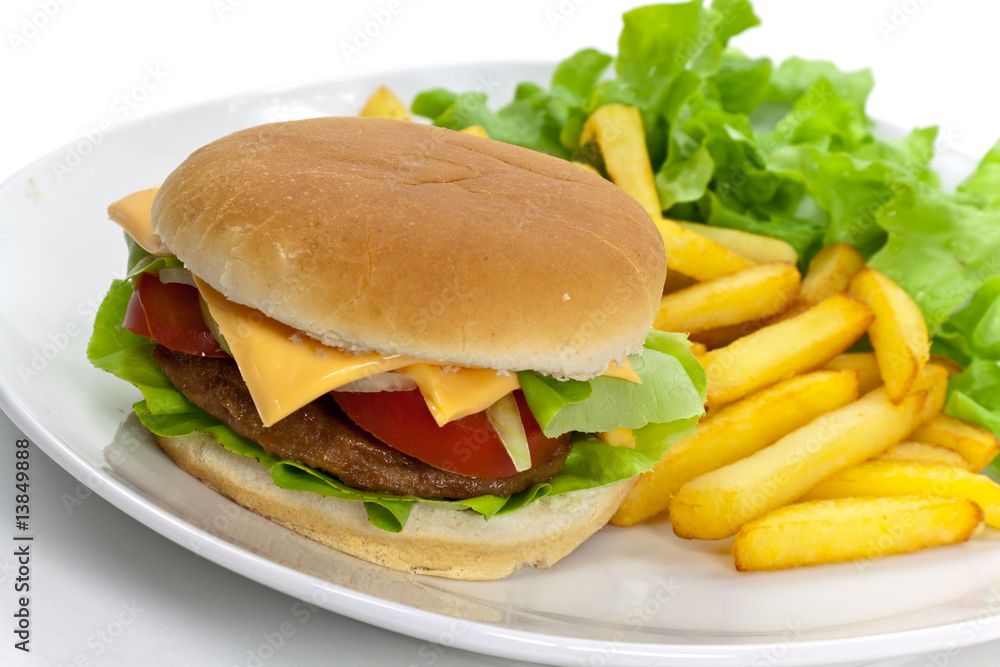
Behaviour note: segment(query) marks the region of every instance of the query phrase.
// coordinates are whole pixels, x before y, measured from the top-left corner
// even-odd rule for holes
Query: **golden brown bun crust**
[[[362,503],[324,497],[314,493],[288,491],[273,484],[265,468],[253,459],[227,451],[210,436],[198,433],[180,437],[154,436],[161,447],[176,464],[218,492],[296,532],[338,550],[373,563],[406,572],[469,580],[502,579],[519,566],[549,567],[578,546],[606,523],[634,484],[632,480],[606,487],[545,498],[509,515],[497,516],[487,521],[471,511],[448,510],[417,503],[403,531],[394,534],[371,526]]]
[[[558,376],[583,378],[601,373],[609,362],[639,350],[656,313],[666,270],[661,236],[641,206],[613,184],[567,161],[508,144],[417,123],[375,118],[331,117],[265,125],[234,133],[196,151],[167,178],[152,205],[154,229],[195,274],[226,295],[333,345],[502,369],[532,369]]]

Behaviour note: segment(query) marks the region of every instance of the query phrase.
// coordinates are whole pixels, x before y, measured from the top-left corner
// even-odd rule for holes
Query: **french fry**
[[[581,145],[597,141],[606,171],[612,181],[639,202],[655,220],[663,215],[647,150],[641,115],[637,107],[617,104],[610,104],[598,108],[585,122],[580,139]]]
[[[973,471],[983,470],[1000,452],[1000,442],[989,430],[943,414],[934,418],[916,430],[909,436],[911,440],[935,445],[955,451],[971,464]]]
[[[854,247],[846,243],[835,243],[821,249],[812,259],[802,282],[801,301],[808,305],[814,305],[834,294],[846,290],[852,278],[865,264],[865,259]]]
[[[707,352],[706,346],[698,342],[694,341],[689,341],[689,347],[691,352],[695,357],[699,357],[703,355]]]
[[[876,357],[874,353],[845,353],[835,357],[823,367],[832,370],[856,370],[859,375],[859,394],[865,394],[883,384]]]
[[[631,491],[612,518],[610,523],[620,526],[634,525],[666,510],[673,495],[684,484],[706,473],[749,456],[825,413],[843,406],[857,399],[857,374],[851,371],[818,371],[793,377],[722,408],[700,421],[695,434],[671,446],[653,470],[639,476]]]
[[[572,163],[590,172],[595,174],[600,175],[600,173],[598,169],[592,165],[586,162],[580,161],[573,161]]]
[[[680,488],[670,502],[669,510],[675,533],[684,539],[722,539],[733,535],[744,525],[799,498],[825,478],[872,458],[899,441],[912,430],[928,396],[924,390],[913,393],[897,405],[891,401],[881,387],[842,408],[827,413],[751,456],[698,477]]]
[[[956,451],[940,446],[911,441],[898,443],[871,460],[907,462],[946,465],[960,468],[974,472],[978,471],[972,464]]]
[[[710,351],[699,359],[708,375],[707,404],[729,403],[768,385],[801,372],[820,367],[852,345],[867,329],[874,316],[870,307],[865,303],[842,292],[833,296],[799,316],[770,325],[735,341],[728,346]]]
[[[966,541],[982,528],[983,512],[977,504],[964,498],[944,498],[929,496],[905,496],[889,498],[846,498],[799,503],[778,509],[740,529],[732,545],[736,569],[740,571],[766,571],[880,557]]]
[[[654,222],[657,226],[665,246],[669,271],[677,271],[698,281],[712,280],[752,267],[755,263],[747,258],[714,242],[706,237],[683,227],[673,220],[655,216]]]
[[[682,227],[698,233],[726,248],[731,250],[757,263],[787,262],[795,265],[798,261],[798,254],[794,248],[786,242],[779,239],[746,232],[741,230],[715,226],[699,223],[683,221],[677,221]]]
[[[773,263],[755,266],[732,275],[698,284],[662,297],[659,310],[654,323],[655,328],[665,331],[692,333],[775,315],[783,311],[797,298],[800,276],[794,265],[785,263]]]
[[[930,347],[927,331],[921,312],[910,296],[900,287],[878,271],[867,267],[858,271],[850,281],[851,293],[869,303],[875,313],[875,319],[868,333],[878,360],[880,370],[887,392],[891,399],[898,402],[907,395],[929,359]]]
[[[914,391],[926,391],[930,395],[917,419],[917,426],[927,423],[939,416],[944,408],[948,382],[948,375],[946,369],[936,364],[927,364],[914,386]]]
[[[399,99],[389,90],[385,87],[381,86],[373,93],[366,103],[360,114],[363,117],[376,117],[403,120],[411,120],[409,112]]]
[[[647,150],[641,116],[637,107],[613,104],[600,107],[585,122],[580,139],[581,145],[597,142],[606,172],[612,181],[639,202],[652,217],[662,236],[666,250],[669,269],[678,271],[700,281],[721,277],[752,266],[753,262],[695,232],[685,229],[672,220],[664,219]]]
[[[926,495],[967,498],[982,507],[987,525],[1000,528],[1000,485],[984,475],[976,474],[960,468],[922,463],[877,461],[870,461],[832,475],[808,491],[804,498],[809,500],[862,496],[877,496]]]
[[[478,125],[473,125],[460,130],[463,133],[469,134],[480,137],[485,138],[489,138],[488,134],[483,127]]]

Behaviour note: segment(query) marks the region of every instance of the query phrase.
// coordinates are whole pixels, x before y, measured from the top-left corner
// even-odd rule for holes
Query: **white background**
[[[333,2],[241,0],[188,0],[154,3],[119,0],[3,0],[0,23],[0,181],[33,160],[102,127],[110,129],[133,118],[274,85],[363,74],[396,68],[471,61],[559,59],[586,45],[614,52],[622,12],[635,3],[612,0],[511,0],[503,2],[417,0]],[[279,643],[267,664],[484,665],[513,664],[391,634],[330,613],[318,612],[302,623],[291,615],[296,601],[203,560],[145,528],[94,495],[33,448],[33,522],[40,549],[35,569],[39,590],[35,602],[63,632],[34,637],[30,659],[10,650],[9,617],[0,622],[0,662],[7,664],[173,665],[178,664],[247,665]],[[951,137],[951,150],[978,157],[1000,136],[1000,39],[1000,3],[983,0],[847,0],[839,2],[759,0],[754,4],[764,24],[735,42],[753,56],[828,58],[845,68],[872,67],[877,83],[868,109],[872,116],[903,127],[937,124]],[[881,663],[887,665],[947,664],[962,667],[995,664],[1000,642],[957,652]],[[0,556],[0,593],[6,611],[11,594],[11,556]],[[0,415],[0,449],[9,451],[18,435],[12,425]],[[0,489],[0,517],[13,515],[12,494]],[[381,17],[375,36],[361,39],[358,32]],[[295,619],[294,635],[280,636],[281,623]],[[101,636],[118,621],[124,629],[117,637]]]

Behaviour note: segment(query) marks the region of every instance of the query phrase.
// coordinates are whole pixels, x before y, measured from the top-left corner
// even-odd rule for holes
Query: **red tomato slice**
[[[151,336],[147,322],[146,314],[139,297],[138,291],[133,288],[127,307],[124,319],[122,324],[123,328],[143,337],[150,338]]]
[[[163,283],[153,274],[141,274],[128,304],[123,327],[139,335],[145,336],[170,349],[189,354],[208,357],[225,357],[229,356],[220,346],[204,320],[201,309],[197,289],[190,285],[179,283]]]
[[[442,427],[436,424],[419,390],[406,391],[387,391],[366,393],[332,392],[333,397],[344,412],[358,425],[387,444],[432,466],[467,476],[490,478],[511,476],[517,474],[508,454],[484,412],[477,413],[451,422]],[[529,444],[533,466],[539,464],[551,456],[558,444],[559,440],[546,438],[527,406],[522,392],[516,391],[515,395]]]

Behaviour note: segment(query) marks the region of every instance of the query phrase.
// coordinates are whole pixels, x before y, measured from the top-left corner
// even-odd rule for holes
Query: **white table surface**
[[[393,68],[469,61],[559,59],[586,45],[614,52],[622,11],[635,4],[613,0],[521,0],[491,3],[454,0],[356,0],[352,2],[233,0],[185,0],[157,3],[120,0],[5,0],[0,11],[0,181],[35,159],[101,125],[273,85],[369,73]],[[0,664],[9,665],[511,665],[515,663],[402,637],[323,610],[303,615],[299,602],[206,561],[125,516],[32,447],[32,526],[35,536],[32,654],[12,650],[14,556],[0,554]],[[951,137],[949,149],[978,158],[1000,135],[1000,38],[1000,3],[971,0],[849,0],[838,2],[759,0],[754,4],[765,24],[736,41],[750,55],[791,56],[832,59],[844,68],[873,67],[877,84],[868,109],[873,116],[903,127],[937,124]],[[942,665],[961,667],[998,664],[1000,641],[957,651],[872,663],[887,667]],[[0,461],[0,516],[14,515],[12,465]],[[21,434],[0,414],[0,452],[10,452]],[[355,42],[357,29],[380,16],[385,24],[367,44]],[[121,98],[145,83],[143,100]]]

